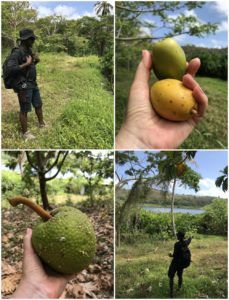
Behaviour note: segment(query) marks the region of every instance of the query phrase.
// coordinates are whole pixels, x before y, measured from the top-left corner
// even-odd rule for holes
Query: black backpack
[[[11,56],[14,51],[19,49],[19,47],[16,47],[12,49],[10,55],[8,56],[7,57],[4,62],[2,68],[2,75],[4,83],[5,88],[8,89],[13,89],[13,79],[14,79],[10,73],[9,70],[8,66],[8,62]],[[22,53],[21,54],[22,56]]]
[[[191,252],[187,245],[185,244],[183,244],[181,249],[182,253],[181,263],[183,268],[186,268],[190,266],[191,260]]]

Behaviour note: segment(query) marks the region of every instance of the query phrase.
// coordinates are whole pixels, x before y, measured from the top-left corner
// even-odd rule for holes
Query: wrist
[[[145,144],[140,141],[133,132],[128,129],[128,125],[124,123],[121,128],[116,137],[116,141],[115,146],[116,149],[145,149],[147,148]]]
[[[11,298],[14,299],[48,299],[49,297],[48,295],[42,287],[31,282],[27,282],[26,280],[22,278],[20,283],[16,290],[12,296]]]

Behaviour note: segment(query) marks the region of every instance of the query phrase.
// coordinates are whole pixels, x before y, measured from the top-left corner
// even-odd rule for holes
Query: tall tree
[[[34,177],[38,178],[39,184],[40,194],[42,202],[44,209],[50,209],[50,205],[48,199],[46,185],[47,182],[55,178],[60,172],[63,166],[65,160],[68,154],[68,151],[25,151],[27,160],[26,162],[23,158],[23,173],[21,170],[22,179],[30,186]],[[23,152],[18,152],[10,151],[12,152],[7,152],[8,156],[6,166],[12,169],[16,169],[17,165],[21,165],[20,169],[22,169],[21,161],[24,156]]]
[[[187,165],[187,161],[194,159],[196,152],[194,151],[172,151],[150,152],[145,152],[144,157],[140,159],[135,152],[127,151],[122,152],[116,152],[116,176],[118,181],[115,187],[119,189],[131,182],[131,188],[119,211],[119,215],[116,220],[117,238],[120,242],[120,235],[121,227],[125,221],[129,211],[135,206],[146,198],[149,191],[152,191],[153,187],[161,190],[166,195],[172,183],[171,210],[172,225],[174,234],[176,234],[175,217],[174,213],[175,197],[175,191],[178,184],[191,188],[197,191],[199,188],[200,175],[193,170]],[[123,176],[118,171],[119,166],[125,166],[125,171]]]
[[[99,16],[105,16],[110,15],[113,9],[113,6],[107,1],[99,1],[98,3],[97,1],[95,5],[94,5],[96,13]]]
[[[59,174],[63,164],[68,154],[68,151],[61,151],[57,152],[51,151],[47,152],[39,151],[32,152],[26,151],[26,153],[27,159],[32,169],[37,173],[39,181],[40,191],[42,201],[44,209],[50,209],[50,207],[47,195],[46,185],[47,181],[49,181],[53,179]],[[54,175],[48,176],[48,173],[54,171]]]
[[[19,30],[26,26],[34,27],[34,22],[36,21],[37,17],[37,11],[31,7],[30,3],[27,1],[10,1],[5,2],[2,2],[2,35],[3,41],[5,40],[8,45],[12,46],[16,46],[17,44],[17,39]]]
[[[220,171],[223,175],[220,176],[216,179],[215,184],[217,187],[221,187],[224,193],[225,192],[228,190],[228,166],[227,166],[222,170]]]
[[[160,186],[167,192],[172,183],[171,213],[173,232],[176,237],[176,229],[174,209],[175,201],[175,192],[177,184],[181,186],[188,187],[195,190],[197,192],[199,189],[199,181],[201,177],[198,173],[191,169],[187,164],[188,160],[193,160],[196,154],[196,151],[161,151],[160,153],[156,154],[153,158],[154,161],[156,156],[156,158],[159,172],[157,176],[157,185]],[[152,154],[151,156],[150,152],[148,158],[150,162]]]
[[[112,180],[113,178],[113,153],[109,152],[104,155],[100,152],[82,151],[78,152],[73,153],[74,159],[73,165],[78,169],[87,182],[88,190],[88,194],[91,204],[93,204],[95,197],[95,189],[107,179]]]

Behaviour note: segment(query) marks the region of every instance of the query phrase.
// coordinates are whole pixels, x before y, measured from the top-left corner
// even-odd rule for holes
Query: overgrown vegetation
[[[171,225],[171,213],[154,213],[147,211],[143,209],[139,210],[139,209],[129,213],[128,221],[122,226],[122,240],[126,243],[131,243],[137,239],[142,236],[147,235],[155,240],[159,239],[164,240],[170,239],[174,236],[173,231]],[[227,204],[225,200],[215,199],[211,204],[205,207],[206,211],[202,214],[194,215],[188,214],[184,214],[176,213],[176,225],[177,231],[182,231],[187,233],[187,235],[193,235],[197,233],[202,234],[207,234],[227,236]],[[118,209],[117,215],[119,211]]]
[[[198,71],[198,75],[201,76],[214,77],[219,78],[225,80],[227,80],[228,72],[228,63],[227,65],[228,57],[228,49],[226,48],[218,49],[212,48],[196,47],[193,45],[188,45],[183,47],[184,50],[187,58],[187,61],[190,61],[192,58],[199,57],[201,61],[201,65],[199,70]]]
[[[105,149],[113,147],[113,24],[112,6],[106,2],[96,2],[97,16],[92,17],[86,16],[72,20],[59,15],[52,15],[38,19],[38,11],[32,7],[29,2],[17,2],[4,2],[2,6],[2,42],[3,60],[9,53],[11,48],[17,45],[17,40],[20,30],[25,27],[33,29],[37,38],[33,50],[39,54],[41,62],[37,65],[38,77],[38,83],[43,101],[44,115],[47,127],[39,131],[36,118],[33,113],[29,115],[29,129],[36,139],[32,141],[26,142],[21,137],[18,118],[19,105],[16,95],[10,90],[2,89],[2,128],[3,148],[42,148],[61,149],[66,148]]]
[[[98,153],[87,151],[73,152],[69,153],[66,151],[42,151],[30,152],[10,151],[8,152],[3,152],[3,161],[6,169],[2,171],[2,203],[4,207],[9,207],[8,203],[8,199],[19,195],[26,197],[32,198],[38,203],[48,208],[50,207],[49,203],[61,204],[66,202],[70,205],[76,203],[88,200],[88,205],[97,205],[98,199],[104,201],[112,199],[113,191],[113,184],[112,180],[113,176],[113,154],[109,152],[103,153]],[[67,174],[66,178],[63,177]],[[20,168],[20,174],[18,171]]]
[[[106,87],[106,82],[100,71],[99,62],[97,56],[79,57],[72,57],[65,54],[49,54],[41,54],[41,62],[38,66],[38,80],[42,96],[44,111],[44,117],[47,124],[47,128],[38,129],[37,119],[34,113],[29,113],[29,127],[31,132],[36,136],[35,140],[26,142],[21,137],[18,118],[18,109],[19,105],[16,95],[10,90],[2,89],[2,147],[6,149],[11,148],[36,148],[52,148],[50,149],[79,148],[93,149],[100,148],[113,148],[113,95]]]
[[[207,205],[212,203],[212,202],[215,198],[216,197],[208,196],[186,195],[185,194],[181,195],[180,194],[176,194],[176,203],[179,208],[202,208]],[[161,191],[155,189],[151,189],[148,193],[146,198],[143,203],[147,206],[155,206],[159,207],[161,206],[166,207],[170,207],[171,205],[171,193],[166,194]],[[129,192],[129,190],[124,188],[120,189],[116,192],[116,200],[121,202],[125,200],[126,199]]]
[[[174,241],[170,240],[166,241],[157,240],[145,236],[140,240],[137,236],[132,244],[124,244],[116,250],[116,298],[154,298],[158,299],[165,298],[169,299],[169,280],[167,274],[171,258],[168,257],[168,253],[173,250]],[[179,292],[176,288],[173,298],[200,298],[227,298],[227,239],[219,236],[208,236],[195,234],[190,247],[192,254],[192,262],[189,268],[184,271],[184,281],[182,289]]]

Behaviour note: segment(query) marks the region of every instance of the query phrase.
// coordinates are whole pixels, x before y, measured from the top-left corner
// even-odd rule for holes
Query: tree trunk
[[[44,175],[43,174],[39,174],[39,181],[40,191],[43,207],[46,210],[52,209],[51,208],[49,204],[47,195],[46,186],[46,180]]]
[[[175,194],[176,178],[176,176],[174,179],[172,191],[172,200],[171,207],[172,223],[173,231],[175,238],[176,236],[176,228],[175,219],[174,210]]]
[[[46,181],[44,169],[44,163],[42,159],[42,156],[40,151],[37,151],[36,153],[36,157],[38,169],[39,184],[40,188],[40,193],[42,201],[43,207],[46,211],[46,209],[51,209],[50,205],[49,205],[46,188]]]
[[[121,229],[119,225],[117,225],[117,246],[120,247],[121,241]]]
[[[89,182],[89,196],[90,202],[92,205],[94,201],[93,194],[92,180],[90,177]]]

